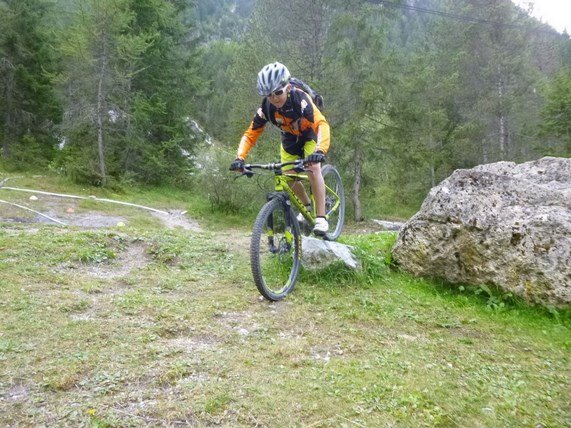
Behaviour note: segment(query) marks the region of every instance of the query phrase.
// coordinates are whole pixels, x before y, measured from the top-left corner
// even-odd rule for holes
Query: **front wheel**
[[[255,221],[252,235],[250,252],[252,273],[259,292],[267,299],[273,301],[281,300],[294,289],[300,265],[301,251],[301,238],[299,225],[291,210],[281,200],[276,198],[269,201],[263,206]]]
[[[336,240],[340,235],[344,224],[345,206],[345,199],[343,186],[339,172],[331,165],[327,164],[322,169],[322,173],[326,187],[325,206],[326,215],[330,228],[330,232],[326,234],[326,239],[331,240]]]

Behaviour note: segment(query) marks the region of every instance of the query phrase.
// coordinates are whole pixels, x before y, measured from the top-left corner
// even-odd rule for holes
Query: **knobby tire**
[[[255,221],[252,234],[250,252],[252,272],[256,286],[261,294],[268,300],[273,301],[281,300],[294,289],[301,261],[301,235],[298,222],[293,214],[293,210],[287,208],[282,200],[277,198],[269,201],[262,207]]]

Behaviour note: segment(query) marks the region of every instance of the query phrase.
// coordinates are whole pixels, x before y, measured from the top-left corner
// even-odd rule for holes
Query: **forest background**
[[[328,159],[340,169],[350,196],[349,214],[355,221],[376,216],[404,218],[416,211],[429,189],[456,169],[503,160],[522,162],[545,156],[571,156],[571,39],[528,15],[509,0],[310,0],[192,0],[0,0],[0,167],[7,171],[53,171],[80,183],[121,189],[126,186],[177,186],[208,199],[215,210],[230,212],[256,209],[243,203],[262,193],[256,180],[233,181],[228,169],[241,136],[261,101],[255,89],[257,71],[268,62],[283,61],[294,75],[308,83],[325,98],[324,113],[332,127],[332,144]],[[275,161],[278,156],[279,135],[275,130],[265,133],[248,161]]]

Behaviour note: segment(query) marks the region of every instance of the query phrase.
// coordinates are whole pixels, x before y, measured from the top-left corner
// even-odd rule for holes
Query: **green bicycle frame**
[[[305,218],[309,221],[311,225],[314,225],[316,221],[316,217],[315,212],[308,210],[304,204],[300,200],[289,185],[289,181],[298,180],[301,182],[309,182],[309,177],[305,174],[283,174],[274,176],[275,184],[275,192],[285,192],[289,197],[293,204]],[[339,196],[330,187],[325,184],[325,191],[328,191],[335,196],[336,203],[330,208],[329,212],[335,212],[340,204]],[[313,210],[315,210],[315,201],[312,193],[310,197],[312,204]],[[326,213],[326,220],[330,217],[328,213]]]
[[[315,224],[315,218],[312,212],[310,212],[297,196],[289,185],[289,181],[298,180],[302,182],[309,182],[307,175],[301,174],[287,174],[285,175],[274,175],[275,185],[275,192],[284,192],[288,195],[290,200],[293,204],[312,225]],[[315,205],[313,195],[310,196],[313,208]]]

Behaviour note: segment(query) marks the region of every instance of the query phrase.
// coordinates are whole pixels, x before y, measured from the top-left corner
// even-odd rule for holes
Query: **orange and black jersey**
[[[287,100],[283,106],[278,109],[265,98],[250,125],[243,135],[238,150],[238,158],[245,159],[250,150],[255,146],[259,137],[268,121],[281,129],[282,133],[282,145],[286,152],[303,157],[303,147],[306,142],[313,140],[317,143],[316,150],[327,153],[330,143],[330,130],[328,122],[306,93],[292,86],[288,94]]]

